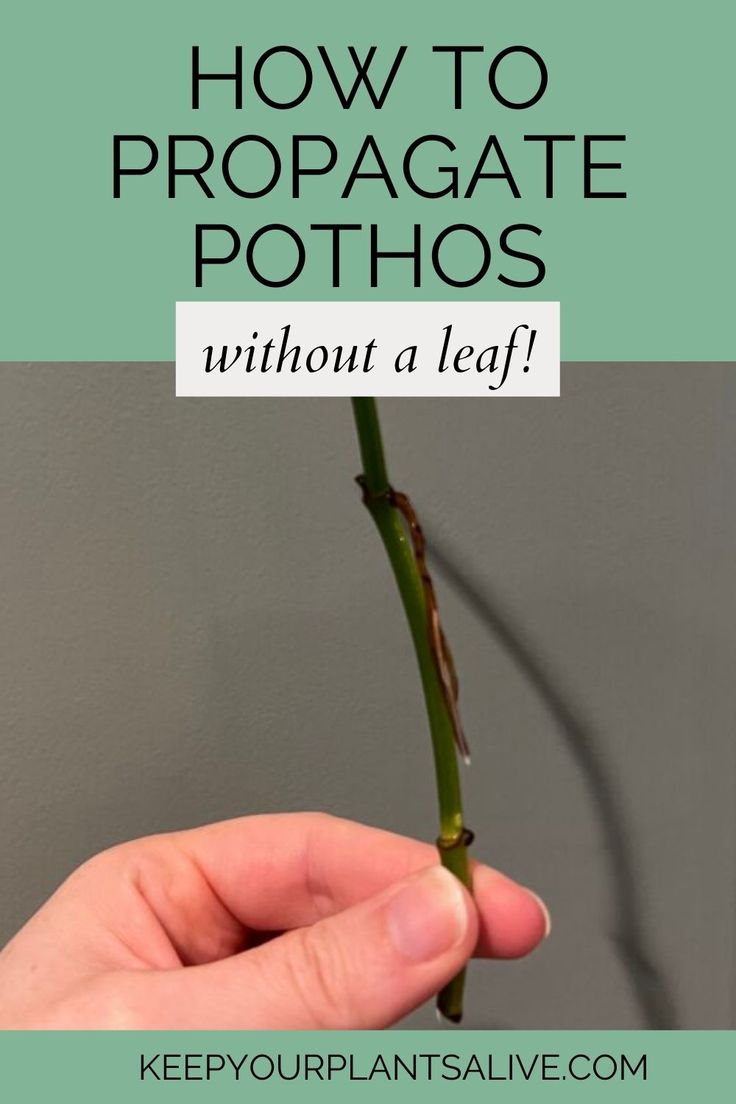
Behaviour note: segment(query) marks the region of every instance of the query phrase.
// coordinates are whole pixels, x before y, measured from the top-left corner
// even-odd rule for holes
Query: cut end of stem
[[[462,1022],[462,1012],[454,1013],[449,1015],[444,1013],[438,1005],[435,1009],[436,1018],[441,1027],[456,1027]]]

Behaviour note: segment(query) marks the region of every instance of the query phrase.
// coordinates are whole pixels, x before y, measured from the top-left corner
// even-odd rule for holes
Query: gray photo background
[[[70,869],[92,853],[122,839],[255,811],[318,808],[428,838],[435,832],[435,800],[429,746],[413,655],[385,556],[352,479],[360,468],[348,403],[337,400],[176,400],[172,365],[4,365],[0,366],[0,596],[3,687],[0,702],[0,943],[10,936]],[[736,809],[734,514],[736,373],[726,364],[566,364],[561,400],[395,400],[381,404],[394,483],[411,494],[430,534],[472,577],[528,646],[602,760],[633,854],[643,936],[671,993],[679,1027],[735,1027]],[[477,835],[476,852],[545,895],[554,919],[552,938],[528,960],[472,968],[467,1026],[625,1028],[642,1026],[642,1012],[616,942],[622,911],[605,828],[564,732],[499,640],[438,573],[439,598],[461,677],[463,715],[475,758],[466,778],[467,816]],[[413,1026],[435,1026],[429,1007],[411,1019]]]

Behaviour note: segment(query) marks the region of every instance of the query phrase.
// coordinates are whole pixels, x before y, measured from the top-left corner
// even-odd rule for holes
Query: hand
[[[380,1028],[392,1024],[435,993],[471,956],[511,958],[529,953],[549,931],[545,906],[530,892],[486,866],[474,865],[474,901],[454,877],[439,866],[433,846],[319,813],[249,817],[125,843],[95,857],[76,870],[0,954],[0,1027],[8,1029],[310,1029]]]

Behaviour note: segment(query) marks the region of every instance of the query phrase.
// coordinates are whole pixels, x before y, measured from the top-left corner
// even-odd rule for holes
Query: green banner
[[[111,1104],[143,1099],[230,1101],[254,1099],[266,1102],[362,1099],[474,1102],[497,1098],[512,1101],[648,1101],[692,1104],[693,1099],[728,1100],[734,1094],[735,1035],[731,1032],[392,1032],[253,1032],[7,1033],[0,1035],[3,1099],[34,1102],[62,1097],[82,1104],[103,1099]]]
[[[706,0],[696,5],[624,0],[610,7],[585,0],[400,4],[379,0],[360,6],[321,0],[255,6],[229,0],[129,0],[123,6],[70,0],[12,5],[4,14],[0,72],[4,123],[0,214],[3,261],[0,359],[73,360],[171,359],[174,351],[174,305],[177,300],[530,299],[560,301],[562,357],[569,360],[731,360],[734,143],[731,139],[734,4]],[[368,71],[372,94],[359,76]]]

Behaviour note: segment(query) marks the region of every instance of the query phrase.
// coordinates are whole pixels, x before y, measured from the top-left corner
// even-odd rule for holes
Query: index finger
[[[165,837],[192,858],[204,874],[211,889],[234,917],[247,929],[273,931],[306,926],[375,895],[415,871],[439,862],[435,846],[375,828],[318,813],[300,813],[247,817],[215,824]],[[473,891],[480,918],[480,934],[476,954],[484,957],[515,958],[530,952],[545,936],[550,926],[546,909],[536,895],[487,865],[473,864]]]

